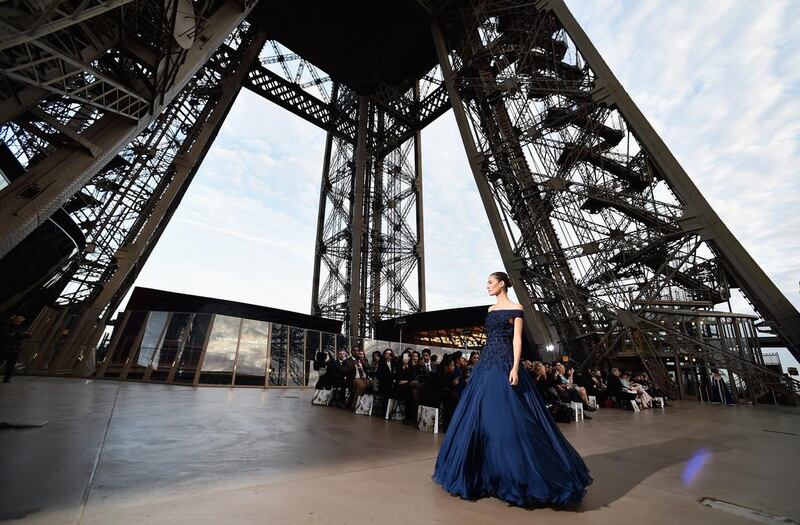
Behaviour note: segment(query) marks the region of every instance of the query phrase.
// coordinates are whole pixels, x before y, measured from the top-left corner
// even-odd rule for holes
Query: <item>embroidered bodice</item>
[[[516,317],[523,317],[523,311],[514,309],[498,309],[487,312],[485,324],[486,338],[486,343],[480,357],[480,362],[484,366],[491,367],[497,365],[509,370],[513,364],[513,342],[514,326],[509,320]]]

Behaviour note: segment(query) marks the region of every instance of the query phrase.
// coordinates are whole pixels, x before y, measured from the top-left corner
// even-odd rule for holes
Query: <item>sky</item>
[[[800,179],[797,174],[800,163],[800,2],[727,0],[651,0],[645,1],[567,0],[568,6],[622,84],[727,226],[794,305],[800,308]],[[305,313],[309,313],[318,198],[325,136],[321,130],[244,89],[174,216],[135,285],[264,305]],[[503,268],[451,112],[422,131],[427,310],[492,303],[484,287],[487,274]],[[731,301],[735,311],[748,311],[746,303],[737,296]]]

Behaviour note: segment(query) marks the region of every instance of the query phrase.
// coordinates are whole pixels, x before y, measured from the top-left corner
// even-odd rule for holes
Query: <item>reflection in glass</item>
[[[334,358],[336,353],[336,335],[329,333],[322,333],[322,351],[328,354],[329,358]]]
[[[178,362],[173,382],[184,383],[193,383],[202,350],[206,337],[211,318],[211,314],[202,313],[193,315],[183,347],[177,359]]]
[[[187,336],[192,316],[192,314],[186,313],[173,313],[170,317],[161,344],[154,354],[152,361],[152,371],[150,376],[150,380],[155,381],[165,381]]]
[[[235,384],[240,385],[264,385],[264,379],[266,368],[268,333],[269,322],[244,319],[242,323],[236,367]]]
[[[170,314],[167,312],[161,312],[153,311],[148,317],[144,335],[140,347],[140,349],[136,363],[139,366],[145,367],[149,365],[154,354],[160,345],[167,319]]]
[[[241,319],[222,315],[215,315],[210,336],[203,363],[200,378],[200,383],[230,384],[232,380],[232,374],[236,353]]]
[[[297,328],[291,327],[290,332],[289,359],[289,379],[288,384],[291,386],[302,386],[304,377],[303,369],[304,361],[304,348],[305,330],[301,328]]]
[[[139,335],[144,328],[148,317],[148,312],[138,311],[132,311],[130,314],[124,327],[123,332],[111,356],[111,361],[103,377],[119,377],[129,357],[133,353],[135,356],[135,347]]]
[[[307,332],[306,343],[305,366],[304,365],[305,374],[304,385],[315,384],[319,376],[318,371],[315,371],[312,366],[317,353],[320,349],[320,342],[321,336],[320,332],[309,330]]]
[[[287,326],[273,323],[272,328],[271,351],[269,369],[269,385],[274,386],[283,386],[287,384],[288,334],[289,330]]]

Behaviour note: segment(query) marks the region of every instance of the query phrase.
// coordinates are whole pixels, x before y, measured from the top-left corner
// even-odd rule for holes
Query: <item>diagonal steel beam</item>
[[[0,23],[0,30],[2,34],[0,38],[0,51],[28,42],[35,40],[41,37],[67,28],[108,12],[132,2],[134,0],[111,0],[95,2],[91,7],[84,6],[69,13],[59,11],[50,20],[40,24],[33,29],[21,30],[4,21]]]
[[[244,87],[330,133],[334,136],[351,142],[355,142],[357,123],[348,114],[333,103],[327,103],[317,98],[305,91],[298,85],[287,80],[257,63],[250,72],[245,82]]]
[[[105,115],[82,133],[85,138],[98,146],[103,153],[97,156],[69,147],[62,147],[38,163],[27,175],[16,180],[0,193],[0,257],[6,254],[65,202],[74,195],[127,144],[170,102],[229,35],[248,15],[250,11],[242,11],[238,1],[228,0],[215,11],[189,51],[172,84],[164,93],[163,104],[156,107],[147,117],[135,122],[127,118],[112,114]]]

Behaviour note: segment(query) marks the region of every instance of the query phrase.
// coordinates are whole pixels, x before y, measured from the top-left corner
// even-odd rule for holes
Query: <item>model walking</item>
[[[566,505],[579,503],[592,480],[582,459],[561,433],[544,404],[528,373],[519,370],[522,345],[523,313],[521,305],[509,301],[507,290],[513,285],[507,274],[495,271],[488,279],[487,291],[498,299],[496,305],[489,309],[485,324],[487,339],[480,359],[458,403],[437,458],[433,479],[449,492],[465,499],[493,496],[512,504],[523,506]]]

